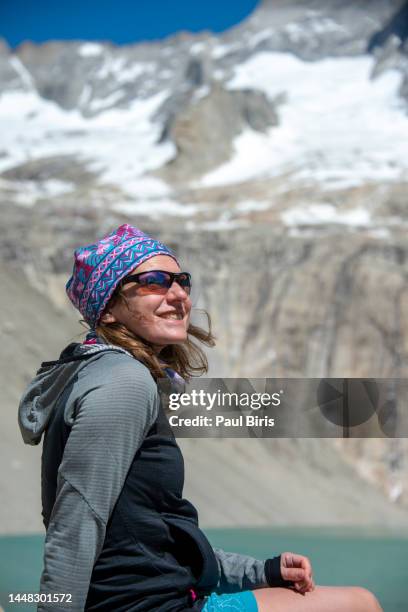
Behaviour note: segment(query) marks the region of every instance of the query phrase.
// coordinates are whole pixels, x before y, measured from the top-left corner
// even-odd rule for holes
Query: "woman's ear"
[[[106,323],[114,323],[118,321],[111,311],[107,310],[102,316],[100,320],[101,322]]]

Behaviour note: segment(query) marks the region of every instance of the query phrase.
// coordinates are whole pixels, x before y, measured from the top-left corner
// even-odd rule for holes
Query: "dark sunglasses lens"
[[[189,274],[181,274],[178,278],[178,282],[182,288],[186,291],[186,293],[190,294],[191,290],[191,278]]]
[[[152,271],[139,276],[139,283],[141,287],[146,289],[150,292],[164,293],[168,290],[171,285],[171,277],[164,272]]]

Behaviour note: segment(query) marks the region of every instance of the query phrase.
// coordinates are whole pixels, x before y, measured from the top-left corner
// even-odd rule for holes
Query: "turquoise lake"
[[[252,555],[259,558],[264,558],[288,551],[306,555],[311,559],[316,584],[327,585],[357,585],[366,587],[375,593],[385,612],[408,612],[408,533],[398,533],[375,530],[328,528],[300,528],[248,529],[204,529],[213,546]],[[24,612],[33,611],[37,608],[33,605],[8,603],[8,593],[37,593],[42,563],[43,536],[12,536],[0,537],[0,604],[6,611],[17,610]]]

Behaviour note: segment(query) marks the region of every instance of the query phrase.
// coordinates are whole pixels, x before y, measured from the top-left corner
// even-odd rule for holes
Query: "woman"
[[[195,507],[182,497],[184,476],[182,456],[161,405],[156,382],[159,377],[177,378],[207,371],[204,352],[191,341],[191,336],[211,346],[214,342],[211,333],[191,325],[190,274],[181,271],[173,251],[132,226],[123,225],[96,243],[76,250],[73,273],[67,285],[68,296],[92,329],[83,344],[71,343],[56,361],[44,363],[21,400],[19,413],[20,425],[25,442],[37,445],[45,431],[42,461],[42,488],[43,518],[47,531],[38,610],[143,611],[217,610],[254,612],[267,610],[368,612],[381,610],[373,595],[364,589],[315,587],[309,559],[289,552],[263,561],[213,548],[199,527]]]

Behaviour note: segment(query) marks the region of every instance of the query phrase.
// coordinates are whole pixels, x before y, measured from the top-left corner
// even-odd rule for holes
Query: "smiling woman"
[[[73,273],[67,284],[67,294],[91,328],[84,343],[67,345],[57,361],[44,362],[20,401],[19,421],[25,443],[38,444],[45,432],[41,474],[43,513],[46,535],[39,611],[53,610],[62,593],[70,596],[70,605],[57,605],[60,610],[113,612],[180,612],[185,611],[262,612],[275,608],[285,612],[346,612],[378,612],[380,608],[371,594],[363,589],[315,587],[311,565],[307,557],[288,552],[262,560],[213,548],[199,527],[197,509],[183,497],[184,462],[159,396],[156,378],[166,376],[172,379],[208,371],[204,351],[190,337],[211,346],[215,343],[211,333],[191,325],[191,274],[182,270],[174,253],[168,247],[126,223],[95,243],[75,250]]]
[[[120,291],[113,297],[114,302],[109,305],[101,318],[102,323],[108,324],[117,323],[123,325],[136,336],[140,337],[151,344],[156,354],[168,345],[186,341],[191,309],[190,288],[190,275],[186,273],[180,273],[180,269],[175,260],[169,256],[159,255],[151,258],[137,267],[138,274],[132,273],[121,282]]]
[[[211,333],[191,323],[190,318],[192,304],[190,296],[191,286],[191,275],[187,272],[181,272],[176,260],[167,255],[155,255],[137,267],[138,274],[134,274],[134,270],[119,282],[96,326],[96,332],[99,337],[109,344],[122,346],[145,364],[155,378],[163,377],[163,363],[183,377],[205,373],[208,369],[207,358],[201,348],[191,341],[191,337],[208,346],[214,346],[214,339]],[[210,316],[206,312],[207,320],[210,327]]]

